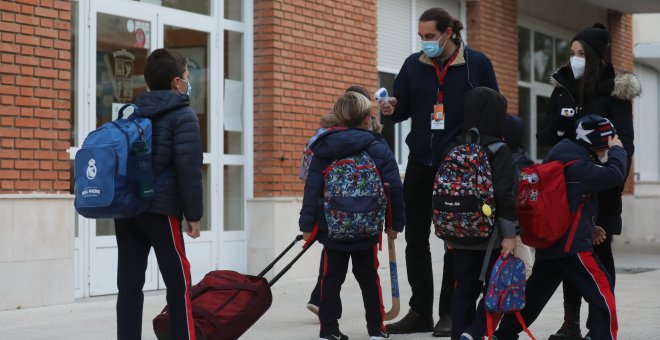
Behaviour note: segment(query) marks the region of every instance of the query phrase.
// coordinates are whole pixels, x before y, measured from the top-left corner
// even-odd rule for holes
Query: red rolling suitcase
[[[272,262],[260,273],[256,276],[242,274],[234,271],[220,270],[210,272],[196,285],[192,287],[192,309],[197,340],[228,340],[237,339],[255,323],[269,308],[272,302],[272,296],[270,288],[309,248],[314,241],[315,237],[311,237],[303,246],[302,250],[269,282],[263,277],[296,243],[302,239],[302,235],[298,235],[292,243]],[[171,337],[168,307],[166,306],[163,310],[153,321],[154,332],[159,340],[176,340]]]

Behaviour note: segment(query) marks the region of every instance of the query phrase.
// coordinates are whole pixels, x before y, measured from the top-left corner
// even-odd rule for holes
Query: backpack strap
[[[501,141],[497,141],[487,145],[487,151],[493,156],[498,152],[500,148],[506,145],[506,143]]]
[[[479,278],[480,281],[485,282],[485,276],[487,269],[492,253],[492,251],[494,247],[495,239],[497,238],[498,230],[499,228],[494,224],[493,232],[492,233],[489,240],[485,256],[480,273]]]
[[[471,127],[465,134],[465,142],[468,144],[479,144],[480,142],[480,135],[479,130],[475,127]],[[476,136],[476,141],[473,141],[473,136]]]
[[[534,336],[532,334],[527,327],[521,314],[520,311],[517,311],[513,313],[523,329],[532,340],[536,340]]]

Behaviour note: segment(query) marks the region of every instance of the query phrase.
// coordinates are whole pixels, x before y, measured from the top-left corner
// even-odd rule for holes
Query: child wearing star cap
[[[571,213],[577,214],[578,224],[572,243],[568,232],[555,244],[547,248],[537,248],[532,274],[526,284],[527,305],[521,313],[526,324],[531,325],[541,312],[560,284],[564,280],[574,285],[589,304],[590,317],[587,323],[588,332],[586,339],[617,339],[618,325],[612,279],[593,250],[593,245],[603,241],[605,237],[603,230],[594,224],[598,208],[598,191],[624,184],[627,165],[627,155],[617,135],[614,127],[609,120],[597,115],[587,115],[577,121],[575,127],[575,140],[565,139],[555,145],[549,152],[544,163],[557,160],[564,163],[573,162],[565,168],[566,192]],[[496,335],[498,340],[517,339],[521,328],[513,314],[507,314],[503,318]]]

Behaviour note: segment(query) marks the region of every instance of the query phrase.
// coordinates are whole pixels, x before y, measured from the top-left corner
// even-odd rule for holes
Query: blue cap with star
[[[609,148],[608,137],[612,137],[617,133],[613,125],[608,119],[598,115],[591,114],[579,119],[576,123],[576,142],[590,150],[595,151],[601,150]]]

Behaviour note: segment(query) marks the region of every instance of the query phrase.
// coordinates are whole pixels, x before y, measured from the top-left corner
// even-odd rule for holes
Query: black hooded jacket
[[[505,98],[496,91],[486,87],[478,87],[468,92],[464,100],[464,130],[467,131],[472,128],[477,128],[480,136],[479,145],[486,146],[498,142],[502,142],[502,132],[506,118],[507,103]],[[495,207],[496,226],[498,230],[498,236],[495,242],[495,247],[499,248],[501,239],[515,237],[518,233],[518,223],[514,193],[514,181],[511,151],[505,143],[497,151],[494,155],[488,154],[492,172]],[[455,248],[475,250],[482,250],[487,249],[487,241],[476,245],[465,245],[455,244]],[[465,137],[461,137],[457,143],[465,143]]]
[[[586,115],[595,114],[602,116],[610,120],[616,129],[618,135],[622,142],[628,158],[626,176],[630,170],[631,160],[634,153],[634,135],[632,111],[632,100],[641,93],[641,86],[638,78],[630,73],[615,73],[614,69],[611,64],[605,64],[601,71],[600,79],[595,90],[595,97],[579,106],[579,83],[574,77],[571,69],[568,65],[561,68],[552,76],[551,80],[555,87],[551,96],[549,107],[542,120],[549,122],[544,130],[539,131],[536,137],[540,146],[551,147],[564,138],[575,139],[575,122]],[[623,189],[623,184],[617,187],[608,189],[599,193],[600,206],[597,224],[601,226],[610,234],[620,234],[622,227],[621,213],[622,209],[621,197]],[[574,117],[565,117],[560,114],[564,108],[574,109],[575,113]]]
[[[177,217],[181,221],[183,216],[189,221],[199,221],[203,215],[203,198],[201,169],[203,157],[199,124],[197,116],[189,104],[188,96],[178,94],[169,90],[147,92],[138,97],[136,103],[140,110],[140,115],[152,119],[152,159],[154,173],[157,179],[156,194],[151,207],[147,212]]]

